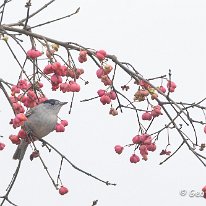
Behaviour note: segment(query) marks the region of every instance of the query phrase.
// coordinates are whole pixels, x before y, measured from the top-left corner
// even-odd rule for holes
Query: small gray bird
[[[60,110],[63,105],[67,104],[67,102],[61,102],[57,100],[53,99],[49,99],[29,110],[26,114],[27,118],[29,118],[25,122],[23,126],[24,130],[32,137],[32,140],[35,140],[40,139],[47,135],[54,130],[57,122],[58,118],[57,116]],[[13,159],[18,160],[16,159],[22,160],[23,158],[29,143],[28,144],[28,139],[22,139],[20,144],[18,146],[13,156]]]

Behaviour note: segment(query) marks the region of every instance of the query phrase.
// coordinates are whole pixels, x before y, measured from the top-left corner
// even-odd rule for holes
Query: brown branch
[[[107,185],[111,185],[116,186],[116,184],[114,183],[110,183],[109,181],[105,181],[85,171],[81,169],[74,164],[65,156],[58,150],[56,148],[46,141],[42,139],[39,139],[39,141],[41,141],[44,145],[48,145],[50,147],[58,154],[70,164],[73,168],[82,173],[86,174],[86,175],[91,177]]]

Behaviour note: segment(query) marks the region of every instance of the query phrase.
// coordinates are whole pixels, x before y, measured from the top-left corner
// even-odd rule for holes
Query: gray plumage
[[[47,135],[54,130],[57,122],[58,118],[57,116],[62,106],[68,102],[61,102],[57,100],[53,99],[50,99],[40,104],[29,110],[26,114],[28,120],[24,123],[23,127],[26,132],[30,135],[31,135],[33,140],[41,139],[42,138]],[[13,159],[18,160],[16,159],[22,160],[24,156],[29,143],[27,137],[26,139],[22,139],[20,144],[18,146],[13,156]]]

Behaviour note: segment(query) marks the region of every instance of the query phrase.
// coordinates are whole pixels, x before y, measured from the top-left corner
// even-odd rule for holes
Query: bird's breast
[[[55,115],[49,115],[48,117],[48,114],[39,116],[34,114],[34,115],[29,116],[27,121],[25,122],[25,126],[26,130],[31,132],[32,134],[38,138],[41,138],[47,135],[54,130],[57,122],[57,116]]]

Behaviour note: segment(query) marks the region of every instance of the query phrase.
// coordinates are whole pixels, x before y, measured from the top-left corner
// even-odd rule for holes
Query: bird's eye
[[[55,101],[51,101],[50,103],[51,105],[55,105]]]

